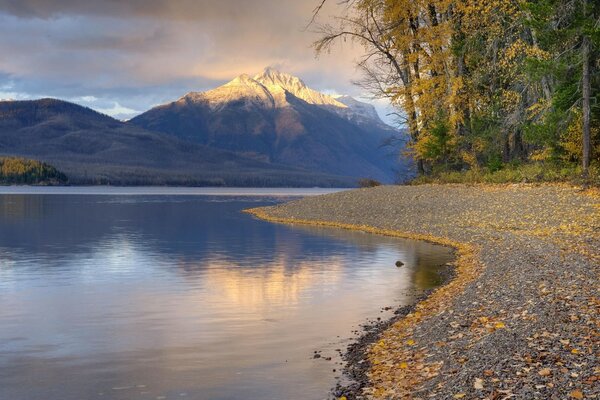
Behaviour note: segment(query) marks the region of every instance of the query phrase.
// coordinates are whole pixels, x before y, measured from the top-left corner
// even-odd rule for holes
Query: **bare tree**
[[[393,32],[402,29],[411,30],[411,25],[409,20],[388,21],[383,17],[385,2],[381,0],[361,0],[358,7],[350,7],[357,4],[351,0],[347,0],[346,14],[336,18],[337,26],[329,24],[317,26],[317,32],[322,36],[314,45],[317,54],[330,51],[333,45],[339,41],[351,41],[362,46],[365,50],[363,56],[357,63],[357,67],[362,73],[362,79],[355,83],[365,89],[376,98],[382,98],[390,100],[391,104],[402,110],[411,141],[416,142],[419,136],[418,113],[415,104],[416,95],[413,91],[412,79],[416,69],[418,74],[418,61],[413,61],[413,66],[407,59],[406,54],[398,50]],[[424,172],[423,162],[417,159],[417,166],[420,174]],[[323,0],[315,10],[315,15],[320,11],[325,3]],[[314,24],[315,16],[310,23]]]

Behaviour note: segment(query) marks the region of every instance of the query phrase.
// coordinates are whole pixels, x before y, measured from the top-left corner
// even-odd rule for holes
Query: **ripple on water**
[[[355,328],[369,317],[390,316],[391,310],[380,313],[382,307],[405,304],[436,282],[435,266],[448,262],[452,256],[450,250],[425,243],[399,240],[340,230],[270,224],[239,212],[245,208],[279,201],[263,190],[260,197],[216,197],[165,192],[150,195],[138,190],[133,197],[111,191],[106,195],[83,194],[79,188],[69,195],[12,194],[0,196],[0,313],[0,398],[60,400],[106,398],[117,399],[177,397],[226,399],[323,398],[336,381],[333,369],[340,370],[337,348],[345,348]],[[322,358],[313,359],[314,350],[321,350]],[[398,259],[406,263],[402,269],[394,266]]]

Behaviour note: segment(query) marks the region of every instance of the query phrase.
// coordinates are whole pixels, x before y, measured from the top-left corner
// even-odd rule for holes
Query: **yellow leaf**
[[[406,341],[407,345],[412,346],[416,343],[415,342],[413,339],[410,339]]]
[[[453,397],[456,399],[461,399],[465,397],[467,395],[464,393],[457,393],[459,394],[455,394]]]
[[[582,399],[584,398],[583,393],[579,390],[575,390],[571,392],[569,396],[576,399]]]
[[[402,369],[406,369],[408,368],[408,364],[405,362],[401,362],[399,365],[400,368]]]
[[[571,350],[572,355],[573,354],[579,354],[580,352],[578,349],[574,348]]]
[[[480,378],[476,378],[474,384],[474,388],[478,390],[482,390],[484,388],[483,384],[483,380]]]
[[[501,329],[505,328],[505,324],[502,322],[498,322],[495,324],[495,328],[497,329]]]
[[[549,376],[551,374],[551,370],[548,368],[543,368],[537,373],[541,376]]]

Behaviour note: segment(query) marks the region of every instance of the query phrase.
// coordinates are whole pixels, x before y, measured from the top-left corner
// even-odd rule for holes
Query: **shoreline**
[[[319,195],[333,193],[350,189],[344,188],[284,188],[238,187],[204,187],[166,186],[48,186],[0,186],[0,195],[94,195],[188,195],[192,196],[196,195],[215,196],[246,196],[269,197],[277,196],[292,197],[304,197],[314,195]]]
[[[358,338],[357,338],[347,346],[346,351],[342,353],[342,359],[345,363],[343,370],[344,375],[351,380],[349,383],[344,385],[337,383],[331,392],[334,399],[345,398],[348,400],[354,400],[360,398],[362,392],[369,384],[368,371],[373,367],[367,356],[369,347],[381,339],[386,330],[403,318],[416,311],[417,305],[427,299],[435,290],[448,284],[456,277],[456,260],[451,263],[442,265],[438,267],[441,270],[436,273],[441,277],[441,282],[437,287],[426,290],[417,296],[411,304],[397,307],[394,311],[394,315],[386,320],[367,322],[361,325],[362,332]]]
[[[548,185],[469,186],[465,185],[423,185],[372,188],[302,199],[283,204],[245,211],[261,219],[279,223],[327,226],[432,242],[457,249],[456,277],[416,304],[404,317],[394,318],[370,346],[362,346],[370,364],[364,374],[369,381],[345,397],[382,399],[411,398],[600,398],[598,357],[600,346],[598,331],[599,294],[597,279],[600,268],[600,198],[596,192],[583,192],[571,187]]]
[[[414,234],[400,231],[371,227],[367,225],[360,225],[329,221],[309,220],[293,218],[277,217],[268,214],[265,210],[274,206],[268,206],[243,210],[242,211],[266,222],[294,225],[318,226],[355,231],[396,238],[423,241],[451,248],[455,254],[455,258],[450,267],[444,270],[441,284],[420,294],[412,304],[398,307],[394,311],[394,315],[387,320],[372,324],[366,323],[361,326],[362,331],[359,337],[349,344],[342,357],[345,364],[343,372],[351,380],[348,385],[336,384],[330,393],[336,398],[352,400],[365,398],[361,394],[369,385],[368,371],[373,367],[368,355],[370,347],[375,344],[390,327],[418,311],[422,314],[435,311],[427,302],[436,302],[437,298],[431,299],[438,291],[445,288],[449,291],[460,290],[461,286],[475,278],[481,272],[477,270],[479,266],[474,260],[476,250],[467,244],[455,242],[445,238],[428,235]],[[417,324],[421,317],[408,319],[410,324]],[[455,283],[460,276],[463,281]]]

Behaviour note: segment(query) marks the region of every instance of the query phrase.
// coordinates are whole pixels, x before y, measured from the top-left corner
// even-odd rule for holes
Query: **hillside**
[[[174,102],[157,107],[133,119],[132,124],[149,130],[161,132],[200,144],[252,156],[270,162],[330,174],[372,178],[387,182],[392,182],[407,172],[407,165],[398,162],[399,149],[383,146],[391,136],[399,137],[401,133],[384,124],[374,112],[370,114],[364,112],[369,106],[350,98],[344,98],[351,106],[310,88],[299,78],[267,68],[264,72],[253,77],[243,74],[222,86],[206,92],[192,92]]]
[[[0,101],[0,155],[34,158],[51,164],[66,174],[71,184],[151,184],[269,186],[347,186],[355,184],[355,179],[311,172],[270,163],[222,150],[185,142],[173,137],[150,132],[134,125],[121,122],[89,109],[67,102],[51,99],[32,101]]]

